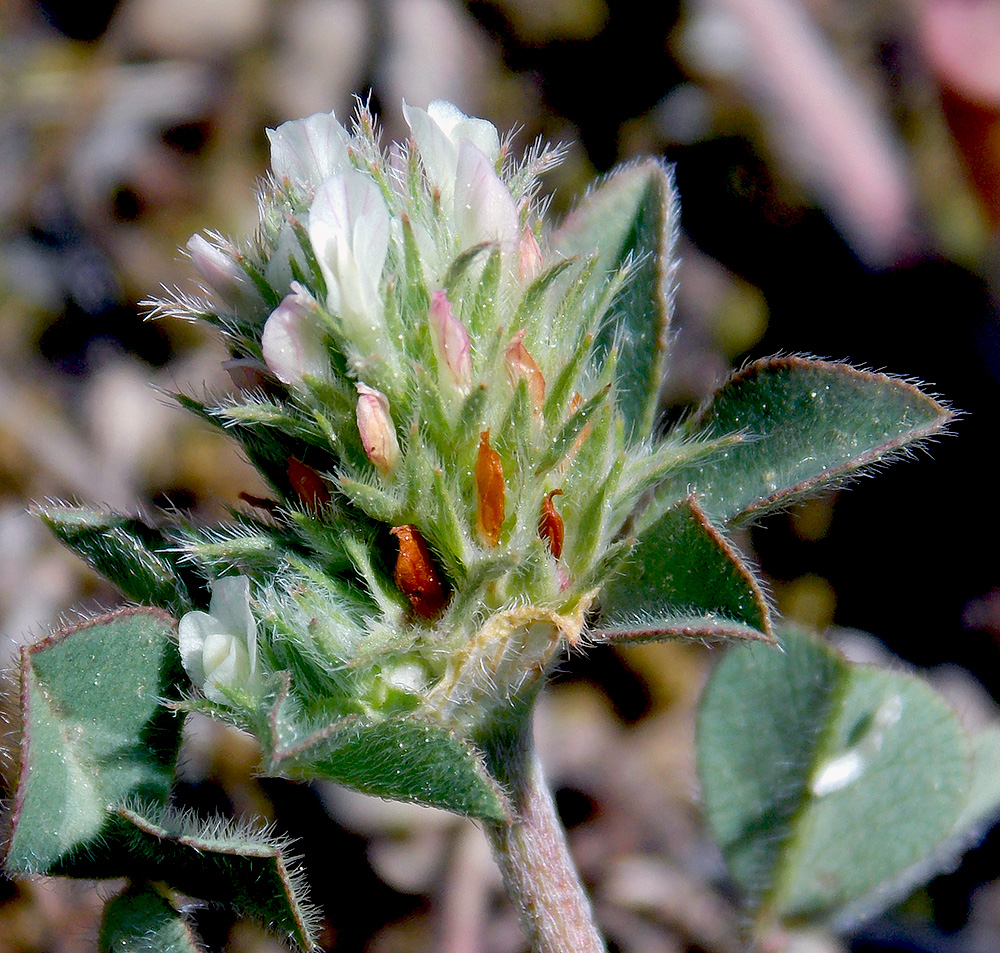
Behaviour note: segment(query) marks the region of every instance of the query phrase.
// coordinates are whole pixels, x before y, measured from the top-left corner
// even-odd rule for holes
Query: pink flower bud
[[[442,290],[433,292],[429,313],[429,321],[433,345],[439,368],[439,376],[460,391],[467,392],[471,385],[471,349],[469,335],[463,323],[453,315],[446,293]]]
[[[200,234],[195,234],[187,242],[186,249],[206,291],[215,296],[223,306],[233,309],[254,304],[259,300],[259,295],[239,263],[235,249],[226,241],[215,235],[210,235],[211,240]]]
[[[541,250],[536,238],[530,227],[526,225],[522,231],[518,252],[518,273],[522,282],[530,281],[538,275],[541,269],[543,262]]]
[[[535,413],[540,415],[544,406],[546,384],[540,368],[523,343],[525,331],[523,329],[517,332],[505,352],[505,358],[508,375],[512,383],[516,385],[518,380],[522,377],[526,380],[530,399]]]
[[[355,384],[359,394],[356,410],[357,424],[365,451],[369,459],[384,476],[390,474],[398,461],[400,451],[394,425],[390,414],[388,398],[381,392],[360,382]]]
[[[282,382],[291,386],[302,386],[307,378],[322,379],[328,376],[330,367],[329,358],[316,303],[301,286],[292,282],[292,292],[283,299],[267,319],[262,334],[262,351],[267,368]]]

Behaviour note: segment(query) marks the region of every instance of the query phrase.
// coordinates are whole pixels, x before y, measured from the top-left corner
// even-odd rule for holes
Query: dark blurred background
[[[913,462],[770,518],[738,540],[757,561],[784,616],[825,630],[866,658],[889,651],[924,670],[973,726],[995,719],[1000,687],[1000,585],[994,476],[1000,373],[996,294],[1000,275],[1000,5],[994,0],[691,0],[656,4],[611,0],[0,0],[0,663],[71,613],[115,606],[117,593],[56,545],[24,511],[31,499],[78,498],[149,515],[168,507],[214,519],[257,479],[229,445],[172,406],[161,391],[223,385],[222,348],[204,329],[175,321],[143,322],[143,298],[188,279],[177,248],[202,227],[237,235],[255,224],[253,186],[268,162],[264,126],[332,108],[348,118],[354,95],[370,96],[390,139],[406,136],[398,104],[444,98],[517,134],[521,147],[541,136],[570,143],[569,159],[549,180],[557,216],[598,175],[639,154],[657,154],[674,164],[683,207],[683,262],[664,415],[673,419],[706,397],[734,364],[777,352],[809,352],[919,379],[963,412],[953,432]],[[613,948],[628,953],[739,951],[739,916],[718,858],[700,826],[691,746],[693,708],[713,653],[672,644],[568,659],[541,709],[539,740],[575,850]],[[340,790],[252,780],[253,744],[233,732],[200,721],[190,725],[179,798],[196,809],[264,815],[299,838],[331,951],[515,953],[523,943],[478,830],[448,815],[359,797]],[[988,833],[959,865],[885,914],[840,934],[797,938],[803,950],[989,951],[1000,948],[1000,835]],[[0,881],[0,953],[70,953],[92,949],[100,904],[117,885]],[[205,908],[193,913],[213,949],[263,952],[278,949],[258,928]]]

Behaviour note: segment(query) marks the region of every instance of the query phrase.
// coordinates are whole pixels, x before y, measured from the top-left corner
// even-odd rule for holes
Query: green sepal
[[[130,875],[160,882],[188,896],[223,904],[259,922],[283,940],[306,951],[316,947],[316,914],[307,900],[304,879],[290,853],[290,843],[267,830],[217,819],[205,820],[164,807],[135,802],[118,807],[113,814],[120,851],[128,858]]]
[[[754,908],[761,932],[783,925],[846,921],[875,912],[953,859],[956,829],[996,811],[1000,795],[995,777],[986,788],[976,781],[976,754],[956,714],[924,681],[912,675],[852,664],[820,640],[797,631],[782,632],[782,653],[754,646],[733,647],[722,660],[706,688],[699,713],[697,750],[707,820],[733,875]],[[996,752],[995,737],[986,746]]]
[[[589,193],[553,235],[553,248],[569,256],[590,257],[597,248],[597,267],[591,272],[592,291],[596,293],[611,276],[630,263],[630,279],[615,297],[610,313],[597,336],[594,349],[599,357],[615,347],[619,352],[616,385],[618,405],[626,421],[626,436],[632,441],[644,439],[652,430],[666,357],[676,259],[674,252],[679,226],[679,213],[671,171],[656,159],[647,159],[612,172],[596,189]]]
[[[719,453],[714,459],[680,467],[668,474],[657,492],[657,500],[643,520],[653,519],[657,511],[694,491],[707,515],[718,522],[743,521],[845,477],[863,467],[879,464],[941,431],[952,420],[953,413],[909,382],[843,365],[792,356],[757,361],[732,377],[717,391],[708,406],[684,427],[689,437],[705,441],[741,433],[745,439]]]
[[[130,886],[122,893],[108,901],[105,907],[98,939],[98,953],[202,953],[203,948],[196,938],[190,926],[164,895],[148,883]]]
[[[510,330],[515,331],[521,328],[539,326],[544,315],[543,308],[547,296],[557,279],[567,271],[575,266],[575,262],[569,258],[556,262],[535,278],[526,289],[519,304],[513,324]]]
[[[361,480],[342,474],[338,480],[337,487],[352,507],[360,511],[366,516],[373,520],[391,525],[398,523],[402,504],[395,492],[385,489],[373,480],[367,481]]]
[[[22,648],[20,675],[22,734],[19,775],[5,867],[11,874],[74,873],[84,876],[112,876],[119,872],[119,860],[107,845],[108,810],[133,797],[162,802],[168,795],[180,738],[180,721],[161,701],[178,697],[177,685],[184,680],[176,640],[176,623],[164,612],[153,609],[124,609],[60,631],[34,645]]]
[[[536,472],[541,475],[553,468],[565,459],[594,415],[607,404],[612,394],[612,388],[610,384],[602,387],[570,416],[541,456],[536,465]]]
[[[618,573],[607,583],[601,598],[601,614],[594,628],[605,640],[635,642],[675,638],[718,639],[746,639],[773,642],[770,613],[759,583],[736,551],[705,515],[694,496],[675,504],[641,535]]]
[[[148,526],[138,519],[86,506],[61,503],[33,504],[32,511],[53,533],[60,541],[113,583],[129,598],[143,604],[161,607],[179,616],[194,606],[167,539],[157,530]]]
[[[181,559],[198,567],[206,577],[211,578],[232,573],[274,572],[281,563],[284,550],[292,548],[288,533],[282,533],[277,527],[259,521],[236,511],[231,522],[205,526],[185,524],[170,528],[170,544]]]
[[[327,779],[367,794],[437,807],[465,816],[501,822],[510,820],[510,809],[495,780],[488,773],[479,752],[450,729],[416,714],[377,720],[353,715],[316,726],[305,719],[286,678],[275,686],[273,704],[258,733],[265,746],[264,770],[267,775],[306,779]]]
[[[174,394],[173,397],[180,405],[235,439],[251,463],[285,499],[297,500],[289,481],[288,470],[290,460],[303,454],[303,443],[276,427],[253,420],[238,421],[227,418],[220,407],[206,405],[195,399],[182,394]],[[306,460],[314,469],[327,469],[327,462],[320,462],[318,467],[314,461]]]

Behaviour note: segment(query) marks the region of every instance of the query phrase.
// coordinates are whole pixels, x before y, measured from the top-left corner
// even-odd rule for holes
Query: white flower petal
[[[250,606],[250,580],[245,575],[221,577],[213,582],[210,606],[210,612],[221,624],[225,629],[245,645],[250,664],[250,672],[256,671],[256,651],[257,625]]]
[[[287,219],[280,228],[274,250],[264,267],[264,277],[269,285],[275,289],[289,287],[294,277],[292,261],[296,263],[301,274],[308,274],[308,265],[295,229]],[[304,227],[306,223],[300,220],[304,217],[301,213],[298,217]]]
[[[388,249],[390,218],[385,202],[375,183],[361,172],[350,170],[328,180],[318,189],[310,211],[309,237],[328,286],[328,307],[361,333],[378,331],[382,324],[382,306],[379,287]]]
[[[250,606],[250,580],[244,576],[229,576],[213,581],[209,612],[195,611],[186,613],[180,620],[178,627],[179,646],[182,663],[192,682],[202,690],[207,698],[221,704],[229,702],[218,686],[254,691],[259,682],[256,672],[257,625]]]
[[[204,693],[210,700],[225,704],[228,700],[225,694],[219,690],[220,685],[231,689],[248,688],[252,681],[249,655],[246,648],[239,639],[228,634],[213,635],[206,643],[204,658],[206,673]]]
[[[442,100],[435,100],[428,105],[427,113],[458,148],[462,140],[467,140],[481,150],[494,165],[499,157],[500,149],[500,138],[496,127],[487,120],[467,116],[452,103]]]
[[[451,103],[443,100],[435,100],[426,110],[403,103],[403,114],[410,128],[429,181],[440,192],[443,203],[450,203],[455,194],[460,147],[464,141],[476,146],[494,166],[500,153],[500,139],[496,128],[486,120],[468,117]]]
[[[217,632],[209,635],[203,646],[202,658],[207,680],[216,678],[218,671],[233,655],[239,642],[230,632]]]
[[[509,189],[499,178],[492,164],[480,149],[467,140],[460,144],[455,191],[455,222],[461,246],[465,248],[483,242],[499,242],[505,252],[516,250],[520,235],[518,210]]]
[[[403,101],[403,115],[409,126],[427,178],[431,185],[439,191],[444,202],[450,201],[454,193],[454,183],[458,154],[457,147],[438,122],[433,119],[426,110],[414,106],[410,106]]]
[[[213,636],[225,630],[219,621],[210,614],[200,611],[193,611],[185,614],[180,620],[178,626],[179,649],[183,666],[192,682],[200,687],[205,683],[205,670],[203,660],[204,644]]]
[[[317,113],[305,119],[286,122],[267,132],[271,147],[271,167],[278,180],[287,180],[313,192],[326,179],[351,166],[348,154],[349,134],[337,120],[334,113]]]

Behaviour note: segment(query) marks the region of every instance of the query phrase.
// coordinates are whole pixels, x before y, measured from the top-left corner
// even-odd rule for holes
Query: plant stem
[[[506,738],[507,744],[492,745],[488,755],[514,802],[516,815],[510,824],[486,824],[485,828],[496,860],[502,872],[506,888],[520,915],[531,940],[534,953],[605,953],[606,948],[594,922],[592,909],[567,846],[565,835],[530,737],[530,716],[521,723],[526,729]]]

